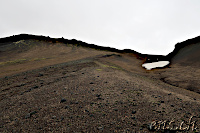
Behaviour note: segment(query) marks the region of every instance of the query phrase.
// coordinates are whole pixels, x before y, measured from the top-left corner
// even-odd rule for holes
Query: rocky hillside
[[[195,62],[198,56],[199,42],[181,46],[181,43],[177,45],[174,51],[167,56],[157,55],[147,55],[139,53],[133,50],[120,50],[98,46],[80,41],[61,38],[56,39],[47,37],[22,34],[20,35],[0,39],[0,132],[98,132],[185,132],[196,132],[200,131],[200,92],[199,88],[200,84],[200,70],[197,64],[195,67],[188,61]],[[145,70],[141,65],[145,62],[153,62],[158,60],[156,59],[172,61],[170,65],[161,69],[154,69],[150,71]]]

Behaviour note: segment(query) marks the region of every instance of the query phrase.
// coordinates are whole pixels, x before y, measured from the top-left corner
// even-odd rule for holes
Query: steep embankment
[[[165,70],[159,70],[155,72],[156,74],[162,81],[171,85],[186,89],[200,93],[200,78],[199,80],[200,74],[200,36],[198,36],[198,37],[184,41],[184,42],[176,44],[175,47],[175,48],[171,53],[167,55],[167,58],[171,61],[170,68],[169,68]]]
[[[200,36],[198,36],[198,37],[184,41],[184,42],[176,44],[175,47],[175,48],[172,52],[167,55],[171,61],[172,66],[174,64],[179,64],[185,66],[194,66],[199,67],[200,63],[199,56],[200,58]]]

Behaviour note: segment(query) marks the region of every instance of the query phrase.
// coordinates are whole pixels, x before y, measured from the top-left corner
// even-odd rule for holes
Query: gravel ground
[[[160,132],[165,130],[159,128],[159,123],[166,121],[166,127],[169,126],[171,131],[179,131],[175,128],[183,124],[182,127],[187,127],[190,122],[196,121],[193,127],[192,123],[188,132],[193,130],[200,131],[200,95],[197,93],[179,88],[165,83],[159,80],[145,76],[136,72],[126,70],[118,65],[109,63],[108,60],[94,58],[88,58],[46,67],[17,74],[11,76],[7,76],[0,79],[0,132],[149,132],[154,129]],[[154,127],[152,122],[158,121]],[[172,124],[168,125],[173,119],[174,121]],[[193,117],[189,123],[189,121],[192,115]],[[165,127],[162,124],[160,128]]]

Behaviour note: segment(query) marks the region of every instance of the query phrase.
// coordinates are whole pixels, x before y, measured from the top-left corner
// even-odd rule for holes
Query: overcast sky
[[[0,37],[4,37],[23,33],[48,36],[53,37],[63,37],[69,39],[73,38],[98,45],[114,47],[120,49],[132,49],[145,54],[157,54],[166,55],[174,49],[174,45],[177,43],[200,35],[200,0],[0,0]]]

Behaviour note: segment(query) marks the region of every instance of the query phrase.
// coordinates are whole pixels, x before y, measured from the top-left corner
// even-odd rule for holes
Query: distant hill
[[[16,45],[12,45],[13,42],[18,42],[22,40],[29,40],[44,41],[47,43],[59,43],[75,45],[77,47],[81,46],[82,47],[90,48],[98,50],[121,53],[128,53],[133,55],[137,57],[138,59],[143,60],[143,63],[149,63],[159,61],[171,61],[170,65],[173,64],[192,65],[199,65],[200,62],[199,58],[200,54],[200,36],[178,43],[175,45],[175,49],[170,53],[166,56],[162,55],[155,55],[143,54],[133,50],[129,49],[119,50],[115,48],[109,47],[105,47],[87,43],[79,40],[74,39],[68,40],[70,39],[58,38],[51,38],[48,36],[43,36],[27,34],[18,34],[20,35],[15,35],[3,38],[0,38],[0,54],[5,51],[14,48],[16,48]],[[26,46],[21,46],[25,49]]]
[[[134,50],[129,49],[119,50],[115,48],[109,47],[100,46],[92,44],[89,44],[85,42],[78,40],[74,39],[68,40],[70,39],[58,38],[51,38],[48,36],[43,36],[27,34],[20,34],[18,35],[14,35],[9,37],[1,38],[0,39],[0,46],[4,45],[9,44],[12,42],[16,42],[22,40],[31,40],[29,39],[35,40],[48,42],[52,43],[56,43],[71,44],[79,47],[80,46],[88,48],[92,48],[93,49],[107,51],[111,52],[124,53],[129,53],[133,54],[139,59],[144,60],[142,61],[148,63],[157,61],[168,60],[165,56],[161,55],[155,55],[143,54],[138,52]],[[1,53],[1,49],[0,47],[0,51]]]

